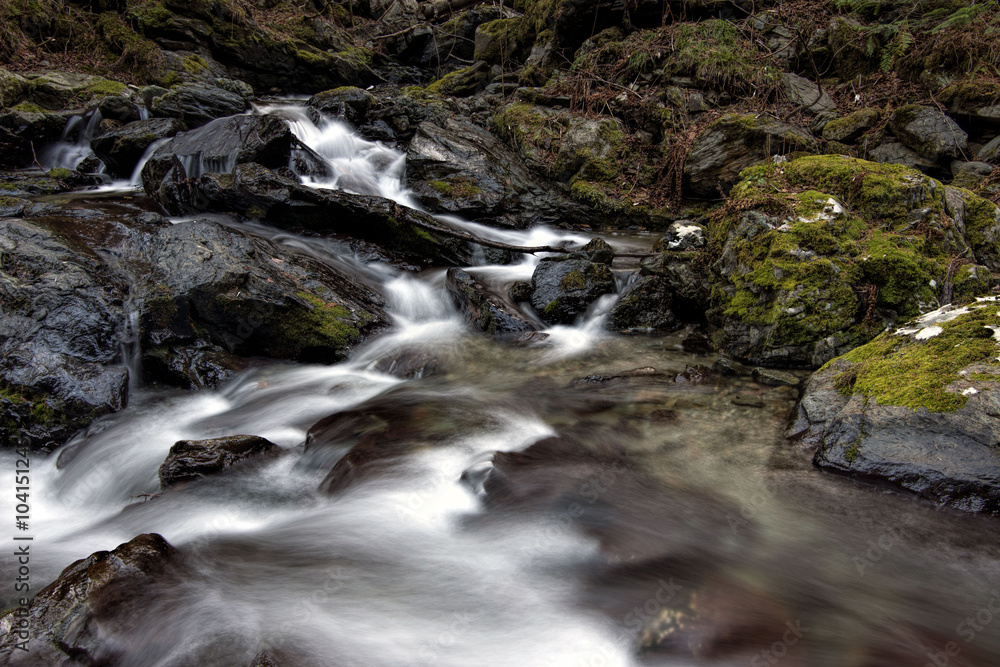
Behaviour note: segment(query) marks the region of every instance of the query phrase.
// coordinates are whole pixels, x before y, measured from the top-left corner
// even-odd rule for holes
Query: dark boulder
[[[176,442],[171,448],[168,456],[158,470],[161,487],[165,489],[180,483],[199,480],[250,460],[271,457],[281,453],[280,447],[262,437],[249,435],[234,435],[225,437],[194,441],[184,440]]]
[[[537,329],[514,305],[509,303],[500,296],[492,292],[471,275],[461,269],[453,268],[447,272],[447,288],[475,327],[486,333],[494,335],[519,335]]]
[[[889,122],[889,126],[902,143],[919,154],[923,158],[936,162],[946,162],[963,157],[966,151],[968,135],[957,123],[937,108],[912,104],[901,107],[894,112]]]
[[[193,178],[208,172],[230,173],[239,163],[254,162],[273,169],[289,165],[294,138],[287,123],[275,116],[245,115],[219,119],[196,129],[181,133],[156,150],[142,170],[143,187],[150,196],[156,197],[164,179],[177,162],[182,166],[184,174],[177,174],[181,178]]]
[[[354,236],[402,253],[406,258],[417,263],[468,264],[473,253],[466,243],[445,232],[439,232],[443,227],[430,216],[378,196],[356,195],[334,190],[312,188],[302,184],[296,178],[272,171],[256,163],[237,164],[233,175],[209,173],[192,180],[179,180],[168,174],[155,191],[155,196],[168,211],[175,214],[209,211],[239,213],[283,227]]]
[[[626,331],[643,330],[671,331],[680,327],[680,322],[672,311],[673,295],[669,281],[661,276],[645,275],[637,278],[622,295],[610,313],[608,319],[608,325],[610,329]]]
[[[318,93],[310,98],[307,102],[308,106],[326,115],[341,117],[350,123],[356,126],[365,122],[374,99],[372,94],[360,88],[346,86]]]
[[[136,627],[159,587],[177,585],[178,552],[159,535],[153,533],[140,535],[110,551],[99,551],[68,566],[54,582],[36,594],[28,604],[7,613],[0,619],[0,627],[6,629],[17,628],[24,618],[31,628],[27,652],[14,647],[24,639],[16,632],[4,632],[0,638],[0,662],[12,665],[48,665],[55,666],[116,664],[123,657],[121,646],[108,638],[124,635]]]
[[[571,324],[586,312],[589,306],[603,295],[613,293],[616,288],[614,275],[607,264],[566,256],[545,258],[538,264],[532,276],[530,303],[540,317],[548,324]]]
[[[91,141],[91,148],[95,154],[106,166],[109,173],[114,177],[125,178],[130,176],[145,152],[153,143],[159,140],[169,138],[187,129],[183,122],[173,118],[154,118],[134,121],[105,133]]]
[[[817,143],[808,132],[800,128],[785,124],[767,115],[741,115],[729,114],[712,123],[697,137],[688,154],[684,167],[685,188],[692,194],[699,197],[718,198],[720,193],[727,193],[739,179],[739,173],[744,169],[773,155],[783,155],[795,152],[815,152]]]
[[[249,108],[249,102],[243,96],[225,89],[205,84],[185,84],[174,87],[162,96],[153,99],[151,109],[154,116],[177,118],[190,127],[197,127],[214,120],[238,114]]]
[[[207,221],[194,221],[165,228],[141,243],[148,268],[141,284],[143,349],[150,355],[157,346],[197,345],[201,340],[242,356],[260,356],[316,362],[341,361],[352,347],[388,324],[381,297],[372,290],[327,265],[242,232]]]
[[[0,314],[0,354],[5,359],[0,372],[0,441],[13,445],[17,440],[39,449],[52,449],[100,415],[120,409],[125,405],[128,372],[119,364],[119,332],[123,322],[120,292],[109,282],[104,266],[90,255],[78,254],[46,229],[27,222],[0,219]]]
[[[32,147],[35,146],[35,154],[42,147],[59,140],[71,114],[24,111],[17,109],[6,109],[0,112],[0,166],[8,168],[18,168],[30,166],[34,158]]]

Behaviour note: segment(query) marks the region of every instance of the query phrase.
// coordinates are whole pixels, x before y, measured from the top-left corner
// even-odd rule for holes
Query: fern
[[[914,37],[907,29],[903,28],[892,39],[883,50],[880,63],[881,69],[885,72],[890,72],[899,60],[907,51],[914,42]]]
[[[957,10],[944,19],[936,26],[931,31],[932,34],[938,34],[951,28],[959,28],[967,26],[978,17],[981,12],[997,9],[997,2],[993,0],[983,3],[975,3]]]

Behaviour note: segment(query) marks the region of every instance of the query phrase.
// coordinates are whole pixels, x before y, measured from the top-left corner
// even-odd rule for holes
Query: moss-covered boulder
[[[489,64],[480,61],[462,69],[457,70],[443,76],[428,86],[427,91],[432,94],[459,97],[468,97],[483,89],[488,81],[489,77]]]
[[[946,307],[927,314],[901,328],[888,331],[866,345],[832,361],[811,378],[790,435],[816,447],[815,463],[821,467],[862,479],[888,482],[935,501],[966,511],[1000,513],[1000,464],[997,457],[1000,427],[995,416],[1000,410],[1000,346],[996,337],[1000,327],[1000,305],[989,296],[962,308]]]
[[[27,80],[17,74],[0,67],[0,109],[10,107],[15,105],[22,101],[28,88],[28,84]]]
[[[950,113],[958,118],[979,121],[993,126],[1000,125],[1000,84],[992,80],[973,80],[949,86],[940,91],[937,95],[937,99],[948,108]]]
[[[870,130],[878,124],[882,116],[880,109],[867,108],[859,110],[841,118],[829,121],[823,128],[822,133],[823,138],[828,141],[850,144],[854,143],[866,132]]]
[[[798,152],[816,152],[816,142],[807,131],[783,123],[766,115],[746,115],[728,114],[714,122],[699,134],[687,156],[684,168],[685,191],[693,196],[715,198],[719,197],[720,192],[727,193],[738,180],[742,170],[773,155],[782,155]]]
[[[898,108],[890,118],[889,125],[895,135],[907,146],[925,158],[936,162],[949,161],[963,156],[966,150],[968,135],[956,122],[935,107],[912,104]]]
[[[592,261],[585,256],[560,256],[545,258],[538,264],[532,276],[530,302],[533,309],[547,324],[572,324],[585,313],[589,306],[602,296],[615,292],[615,280],[610,268],[610,256],[606,262]]]
[[[344,86],[315,94],[307,101],[307,105],[326,115],[340,117],[355,125],[364,123],[371,108],[374,100],[372,94],[365,90],[350,86]]]
[[[519,45],[520,24],[523,19],[519,18],[511,18],[509,19],[499,19],[479,25],[476,29],[474,39],[475,48],[473,60],[478,61],[484,61],[491,64],[497,64],[510,66],[514,61]]]
[[[129,93],[128,87],[124,84],[97,76],[64,71],[51,71],[29,79],[29,92],[27,96],[28,101],[50,110],[60,110],[70,108],[81,108],[91,100],[111,95],[124,95]]]
[[[715,341],[726,354],[762,364],[816,366],[866,341],[892,323],[935,307],[944,296],[953,297],[954,257],[970,254],[987,267],[996,261],[996,206],[965,191],[947,188],[927,176],[893,165],[882,165],[840,156],[817,156],[798,159],[782,167],[761,166],[746,170],[728,205],[709,228],[714,271],[709,321],[716,326]]]
[[[680,322],[673,312],[673,293],[670,282],[665,277],[654,275],[644,275],[637,278],[620,297],[608,316],[608,328],[625,332],[671,331],[679,328]]]

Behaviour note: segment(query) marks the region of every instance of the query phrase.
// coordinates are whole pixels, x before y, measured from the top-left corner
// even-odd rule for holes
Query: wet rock
[[[58,141],[69,118],[69,114],[59,113],[48,113],[40,111],[26,111],[15,108],[0,110],[0,165],[12,168],[26,167],[32,164],[34,159],[32,146],[39,147]]]
[[[647,331],[651,330],[670,331],[679,328],[680,323],[672,311],[673,297],[669,282],[661,276],[648,275],[637,278],[623,294],[610,313],[608,319],[609,328],[622,331],[638,330]]]
[[[194,441],[184,440],[175,443],[158,471],[161,488],[166,489],[181,483],[199,480],[250,460],[256,460],[277,455],[282,451],[280,447],[262,437],[250,435],[235,435],[225,437]]]
[[[204,341],[200,341],[190,345],[164,345],[148,347],[142,351],[142,376],[144,381],[181,387],[187,389],[210,389],[218,387],[248,367],[248,361],[229,353],[218,346]]]
[[[815,114],[831,111],[836,111],[837,105],[821,86],[803,77],[790,73],[783,73],[782,78],[782,89],[789,101],[796,105],[801,106]]]
[[[976,158],[978,160],[989,163],[995,163],[1000,161],[1000,135],[991,140],[977,151]]]
[[[675,383],[684,384],[703,384],[715,382],[718,377],[717,373],[707,366],[701,365],[689,366],[674,378]]]
[[[128,88],[124,84],[111,81],[102,77],[67,71],[50,71],[31,79],[28,100],[47,109],[56,110],[71,108],[80,108],[91,99],[112,95],[120,95],[128,93]]]
[[[753,377],[758,383],[771,386],[799,386],[800,380],[794,374],[776,369],[758,367],[753,369]]]
[[[829,121],[823,128],[822,135],[825,140],[849,144],[856,142],[863,134],[877,125],[881,119],[881,110],[872,108],[865,108],[838,119]]]
[[[121,648],[108,638],[122,636],[138,625],[139,619],[160,587],[177,584],[173,571],[179,563],[179,553],[159,535],[151,533],[140,535],[110,551],[99,551],[68,566],[54,582],[36,594],[27,606],[27,619],[30,625],[29,651],[16,650],[15,645],[22,640],[14,630],[24,617],[19,609],[6,613],[0,620],[0,660],[11,665],[113,665],[122,657]]]
[[[439,370],[440,361],[437,356],[431,354],[426,351],[418,349],[405,349],[393,355],[380,359],[373,367],[375,371],[406,379],[423,378],[435,375]]]
[[[614,260],[615,252],[612,246],[601,238],[593,238],[580,249],[571,253],[571,257],[576,258],[582,258],[598,264],[604,264],[610,266]]]
[[[153,100],[151,110],[155,116],[175,118],[190,127],[197,127],[214,120],[238,114],[249,108],[248,102],[240,95],[221,88],[204,84],[184,84],[171,89],[166,94]]]
[[[808,446],[816,446],[815,465],[861,479],[888,483],[940,503],[971,512],[1000,513],[1000,466],[995,455],[1000,432],[996,417],[1000,412],[1000,367],[996,366],[995,303],[984,302],[968,311],[947,309],[926,315],[896,332],[888,332],[859,350],[835,361],[810,379],[789,435]]]
[[[671,309],[680,320],[688,322],[697,322],[704,321],[706,310],[710,301],[709,279],[707,266],[698,253],[690,251],[674,251],[667,249],[673,242],[664,242],[664,251],[660,254],[641,260],[642,274],[661,277],[665,282],[665,289],[670,293]],[[681,244],[688,243],[693,237],[689,234]]]
[[[142,170],[143,187],[150,196],[157,196],[165,178],[174,166],[175,157],[180,163],[184,173],[179,178],[193,178],[207,172],[230,173],[238,164],[253,162],[265,167],[276,168],[288,166],[293,144],[293,136],[287,124],[275,116],[244,115],[220,119],[196,129],[180,133],[155,151]]]
[[[183,131],[187,128],[181,121],[171,118],[154,118],[135,121],[105,133],[91,141],[91,148],[95,154],[106,166],[109,174],[118,178],[128,178],[149,146],[159,140],[172,137],[178,133]]]
[[[725,357],[721,357],[713,363],[713,369],[722,374],[728,376],[749,376],[753,373],[751,368]]]
[[[962,157],[967,149],[967,134],[956,122],[936,108],[912,104],[898,108],[890,118],[889,126],[901,142],[924,158],[936,162],[949,161]]]
[[[490,69],[488,64],[480,61],[462,69],[457,70],[445,75],[432,83],[427,89],[431,93],[444,96],[468,97],[482,90],[488,82]]]
[[[491,335],[518,335],[536,328],[524,315],[518,312],[517,308],[489,290],[471,275],[461,269],[453,268],[447,272],[447,287],[449,291],[465,312],[467,318],[480,330]]]
[[[532,290],[530,302],[535,311],[548,324],[571,324],[586,312],[587,308],[603,295],[613,293],[616,288],[613,274],[607,265],[581,259],[557,258],[543,258],[536,268],[531,279]]]
[[[407,150],[407,182],[425,206],[437,212],[452,213],[500,225],[521,228],[540,223],[561,221],[576,206],[565,197],[556,193],[530,174],[518,157],[488,132],[466,121],[450,118],[438,123],[429,121],[421,123]]]
[[[809,133],[799,128],[788,125],[765,115],[734,115],[730,114],[713,123],[697,137],[687,157],[684,168],[684,177],[688,188],[694,196],[718,198],[720,189],[726,194],[739,179],[738,175],[743,169],[772,155],[782,155],[799,151],[814,152],[816,147],[815,142]]]
[[[206,221],[194,221],[169,227],[140,242],[149,268],[141,283],[143,348],[190,345],[205,340],[233,354],[327,363],[343,359],[350,349],[388,324],[381,297],[365,286],[329,266],[256,237]]]
[[[297,178],[272,171],[256,163],[237,164],[233,174],[206,173],[196,179],[176,179],[176,170],[168,173],[155,191],[156,197],[169,212],[176,214],[211,211],[220,212],[235,212],[282,227],[353,236],[397,252],[405,260],[419,264],[453,265],[471,263],[472,251],[465,241],[440,231],[441,227],[431,216],[378,196],[356,195],[334,190],[311,188],[300,183]]]
[[[340,117],[356,126],[364,123],[373,102],[372,94],[362,89],[354,87],[342,87],[318,93],[307,101],[308,106],[326,115]]]
[[[130,97],[120,96],[108,96],[101,99],[97,104],[97,108],[101,115],[102,119],[109,121],[114,121],[120,123],[127,123],[140,120],[139,109]]]
[[[52,449],[100,415],[121,409],[125,405],[128,372],[119,364],[118,332],[124,318],[120,305],[121,294],[107,279],[105,268],[90,255],[78,254],[47,230],[27,222],[0,219],[0,313],[0,353],[6,361],[0,369],[0,440],[9,445],[21,441],[36,449]]]

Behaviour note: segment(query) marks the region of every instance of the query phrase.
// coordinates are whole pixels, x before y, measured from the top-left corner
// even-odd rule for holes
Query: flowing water
[[[798,665],[1000,665],[1000,616],[988,611],[1000,601],[1000,545],[994,520],[945,512],[902,495],[821,474],[781,435],[798,397],[794,389],[721,376],[699,383],[675,377],[693,364],[711,364],[714,357],[684,352],[683,336],[621,337],[604,331],[603,318],[616,296],[603,299],[575,326],[549,328],[544,342],[523,348],[489,340],[469,329],[445,291],[443,270],[412,275],[358,259],[339,243],[227,220],[381,286],[395,326],[335,366],[272,364],[245,372],[218,389],[185,393],[134,388],[128,410],[101,420],[53,455],[33,461],[33,582],[49,582],[72,561],[148,532],[160,533],[183,554],[183,576],[151,593],[134,625],[117,638],[127,666],[248,665],[258,651],[267,650],[285,665]],[[597,448],[611,444],[627,448],[646,482],[607,469],[579,480],[578,495],[597,489],[580,525],[559,511],[498,512],[485,506],[481,478],[494,451],[517,451],[554,434]],[[310,425],[331,414],[375,405],[385,408],[410,436],[406,453],[388,473],[361,479],[336,495],[317,490],[342,450],[303,448]],[[329,161],[333,177],[313,185],[379,195],[416,207],[405,185],[403,154],[362,139],[335,121],[317,127],[295,108],[265,109],[284,114],[300,138]],[[161,493],[156,471],[175,441],[244,433],[262,436],[283,447],[284,456]],[[498,230],[451,218],[442,221],[509,244],[585,243],[589,237],[554,229]],[[537,257],[514,265],[469,267],[485,282],[499,286],[530,276]],[[403,379],[379,370],[402,353],[433,359],[433,370]],[[671,633],[689,641],[658,641],[656,651],[637,651],[638,637]],[[124,325],[125,360],[135,359],[134,329]],[[11,471],[14,456],[0,449],[0,465]],[[15,513],[7,493],[0,502],[5,517]],[[607,236],[614,246],[638,242],[630,237]],[[959,653],[941,653],[953,641]]]

